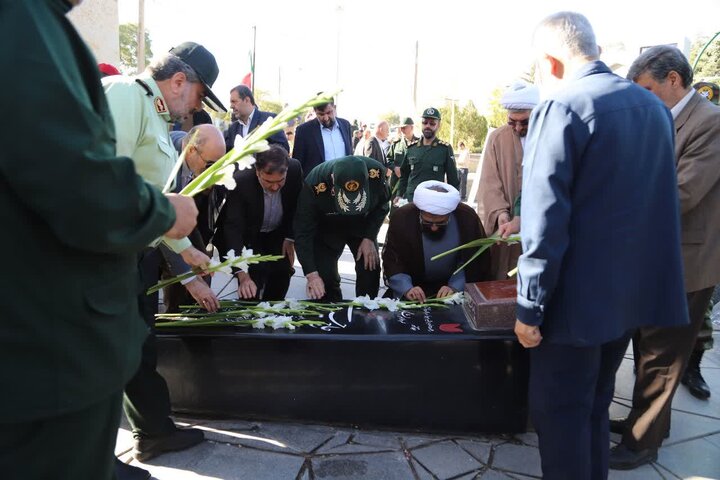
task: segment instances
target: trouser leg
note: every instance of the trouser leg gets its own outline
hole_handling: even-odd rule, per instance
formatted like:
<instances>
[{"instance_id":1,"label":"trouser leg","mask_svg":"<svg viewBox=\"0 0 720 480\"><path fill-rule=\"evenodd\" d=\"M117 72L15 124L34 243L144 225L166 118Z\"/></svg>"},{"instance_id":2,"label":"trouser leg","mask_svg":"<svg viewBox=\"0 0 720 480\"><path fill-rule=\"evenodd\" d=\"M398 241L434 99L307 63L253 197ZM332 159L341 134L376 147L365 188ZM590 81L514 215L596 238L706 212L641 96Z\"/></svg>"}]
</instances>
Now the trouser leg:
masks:
<instances>
[{"instance_id":1,"label":"trouser leg","mask_svg":"<svg viewBox=\"0 0 720 480\"><path fill-rule=\"evenodd\" d=\"M364 265L364 258L360 258L359 260L355 260L356 284L356 296L362 296L367 295L373 298L377 297L379 289L380 275L380 267L379 262L374 270L367 270ZM363 238L353 238L348 241L348 246L354 259L356 259L359 246ZM375 247L377 251L377 244L375 241Z\"/></svg>"}]
</instances>

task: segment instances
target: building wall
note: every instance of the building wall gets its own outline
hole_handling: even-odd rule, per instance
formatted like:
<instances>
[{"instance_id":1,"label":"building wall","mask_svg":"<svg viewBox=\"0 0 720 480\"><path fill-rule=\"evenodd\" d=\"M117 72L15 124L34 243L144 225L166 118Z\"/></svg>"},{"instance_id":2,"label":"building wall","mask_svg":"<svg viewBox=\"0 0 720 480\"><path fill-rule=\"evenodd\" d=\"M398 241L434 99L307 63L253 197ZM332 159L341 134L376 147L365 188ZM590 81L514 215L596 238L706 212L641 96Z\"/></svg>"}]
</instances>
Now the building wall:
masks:
<instances>
[{"instance_id":1,"label":"building wall","mask_svg":"<svg viewBox=\"0 0 720 480\"><path fill-rule=\"evenodd\" d=\"M108 63L119 66L119 33L118 0L84 0L80 5L72 9L68 16L92 51L99 63Z\"/></svg>"}]
</instances>

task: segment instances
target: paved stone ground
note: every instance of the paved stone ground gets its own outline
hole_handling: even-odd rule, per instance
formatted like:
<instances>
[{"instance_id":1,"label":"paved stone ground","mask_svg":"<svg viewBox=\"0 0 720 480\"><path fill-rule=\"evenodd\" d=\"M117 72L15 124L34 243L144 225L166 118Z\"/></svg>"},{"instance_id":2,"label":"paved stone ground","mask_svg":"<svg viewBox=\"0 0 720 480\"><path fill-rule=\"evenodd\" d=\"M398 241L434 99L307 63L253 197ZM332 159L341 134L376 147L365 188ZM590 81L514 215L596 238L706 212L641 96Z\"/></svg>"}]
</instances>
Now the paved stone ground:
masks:
<instances>
[{"instance_id":1,"label":"paved stone ground","mask_svg":"<svg viewBox=\"0 0 720 480\"><path fill-rule=\"evenodd\" d=\"M190 450L162 455L144 464L137 463L129 454L133 440L126 423L119 430L116 452L123 461L148 469L156 480L341 480L358 479L381 480L418 480L521 479L540 478L541 474L536 434L463 436L365 430L356 428L319 425L245 421L241 419L207 419L177 417L179 425L191 425L206 431L206 441ZM714 311L716 347L703 360L702 371L713 392L710 401L696 400L681 385L674 400L671 433L660 451L657 462L629 472L610 471L610 480L696 479L720 479L720 304ZM611 408L611 416L622 416L629 408L633 382L632 355L629 351L618 373L615 398ZM345 279L343 289L347 297L353 297L353 262L347 253L341 262L341 274ZM304 298L304 282L298 272L288 297ZM233 297L235 288L232 284L223 292L223 296ZM219 290L228 279L216 278L213 283ZM612 442L619 442L619 436L613 435Z\"/></svg>"}]
</instances>

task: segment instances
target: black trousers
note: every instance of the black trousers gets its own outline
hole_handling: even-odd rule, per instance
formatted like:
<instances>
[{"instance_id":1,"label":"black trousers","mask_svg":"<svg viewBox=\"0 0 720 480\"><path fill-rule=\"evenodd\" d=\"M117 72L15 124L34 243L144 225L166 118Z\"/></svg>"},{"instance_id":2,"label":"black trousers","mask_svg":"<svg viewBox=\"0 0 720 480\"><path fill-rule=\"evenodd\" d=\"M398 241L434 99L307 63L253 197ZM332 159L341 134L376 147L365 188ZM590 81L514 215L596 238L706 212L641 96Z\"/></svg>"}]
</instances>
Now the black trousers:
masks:
<instances>
[{"instance_id":1,"label":"black trousers","mask_svg":"<svg viewBox=\"0 0 720 480\"><path fill-rule=\"evenodd\" d=\"M330 302L342 300L342 292L340 286L340 278L338 270L338 261L343 252L343 248L338 249L325 244L320 240L315 242L314 251L318 272L324 283L326 294L321 301ZM379 290L380 268L379 264L374 271L365 270L363 257L359 261L355 261L356 283L356 296L368 295L373 298L377 296ZM348 237L346 242L355 260L359 246L363 239L358 237Z\"/></svg>"},{"instance_id":2,"label":"black trousers","mask_svg":"<svg viewBox=\"0 0 720 480\"><path fill-rule=\"evenodd\" d=\"M706 310L713 292L713 287L688 293L687 297L690 325L678 327L647 327L639 329L633 338L637 375L633 391L632 408L628 417L628 427L623 436L622 443L632 450L640 450L660 447L671 423L671 406L674 395L696 342L697 335L704 321Z\"/></svg>"},{"instance_id":3,"label":"black trousers","mask_svg":"<svg viewBox=\"0 0 720 480\"><path fill-rule=\"evenodd\" d=\"M148 288L156 283L160 277L160 271L162 263L162 254L156 249L148 249L139 256L139 266L142 275L143 291L139 297L140 311L150 331L141 351L141 362L137 372L125 387L123 402L123 408L133 431L133 436L159 436L169 433L175 429L174 423L169 417L171 411L168 387L164 379L157 371L157 355L156 338L154 332L155 315L158 311L158 293L149 296L144 293Z\"/></svg>"},{"instance_id":4,"label":"black trousers","mask_svg":"<svg viewBox=\"0 0 720 480\"><path fill-rule=\"evenodd\" d=\"M96 480L109 480L114 478L114 451L120 419L120 407L122 392L118 391L107 398L79 411L34 421L8 424L0 424L0 476L5 480L91 479Z\"/></svg>"},{"instance_id":5,"label":"black trousers","mask_svg":"<svg viewBox=\"0 0 720 480\"><path fill-rule=\"evenodd\" d=\"M248 273L258 289L258 294L257 299L261 301L269 301L284 300L288 290L291 278L294 273L294 268L289 263L288 258L284 258L273 262L264 262L250 266ZM285 238L282 231L277 230L264 233L259 233L256 244L253 245L255 254L270 255L282 255L282 248Z\"/></svg>"},{"instance_id":6,"label":"black trousers","mask_svg":"<svg viewBox=\"0 0 720 480\"><path fill-rule=\"evenodd\" d=\"M544 341L537 347L530 349L529 407L532 421L538 435L543 475L544 480L606 480L608 473L609 438L609 419L608 409L613 397L616 372L622 360L629 338L629 334L620 339L597 346L579 347L555 344Z\"/></svg>"}]
</instances>

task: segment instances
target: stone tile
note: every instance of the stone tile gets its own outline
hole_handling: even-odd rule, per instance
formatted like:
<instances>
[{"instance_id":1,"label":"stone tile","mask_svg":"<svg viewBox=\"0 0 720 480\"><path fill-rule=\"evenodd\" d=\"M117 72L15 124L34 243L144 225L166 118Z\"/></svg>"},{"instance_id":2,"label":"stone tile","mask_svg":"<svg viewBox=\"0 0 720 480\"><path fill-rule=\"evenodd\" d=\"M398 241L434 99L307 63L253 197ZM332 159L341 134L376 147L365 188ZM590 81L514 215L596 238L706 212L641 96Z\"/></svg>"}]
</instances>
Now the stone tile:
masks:
<instances>
[{"instance_id":1,"label":"stone tile","mask_svg":"<svg viewBox=\"0 0 720 480\"><path fill-rule=\"evenodd\" d=\"M522 434L516 434L512 437L526 445L538 448L538 438L536 433L532 432L527 432Z\"/></svg>"},{"instance_id":2,"label":"stone tile","mask_svg":"<svg viewBox=\"0 0 720 480\"><path fill-rule=\"evenodd\" d=\"M354 479L415 480L406 457L400 452L390 452L388 453L368 454L333 457L320 457L312 459L313 474L316 480L330 480L335 479L350 480ZM246 477L261 479L268 477ZM275 476L274 478L295 478Z\"/></svg>"},{"instance_id":3,"label":"stone tile","mask_svg":"<svg viewBox=\"0 0 720 480\"><path fill-rule=\"evenodd\" d=\"M134 444L133 439L132 433L129 429L125 428L119 428L116 440L115 451L114 451L116 456L120 455L132 449Z\"/></svg>"},{"instance_id":4,"label":"stone tile","mask_svg":"<svg viewBox=\"0 0 720 480\"><path fill-rule=\"evenodd\" d=\"M311 425L307 425L272 423L259 424L258 430L248 431L230 431L208 432L207 438L211 440L242 445L262 449L290 453L309 453L335 435L336 430L331 427Z\"/></svg>"},{"instance_id":5,"label":"stone tile","mask_svg":"<svg viewBox=\"0 0 720 480\"><path fill-rule=\"evenodd\" d=\"M333 437L319 448L316 453L323 453L328 451L339 446L344 445L349 442L350 438L356 432L352 431L347 431L339 430L341 431L336 431Z\"/></svg>"},{"instance_id":6,"label":"stone tile","mask_svg":"<svg viewBox=\"0 0 720 480\"><path fill-rule=\"evenodd\" d=\"M718 479L720 472L720 448L713 444L703 439L696 440L666 447L661 448L659 452L657 463L664 467L675 475L681 478L697 477L711 479Z\"/></svg>"},{"instance_id":7,"label":"stone tile","mask_svg":"<svg viewBox=\"0 0 720 480\"><path fill-rule=\"evenodd\" d=\"M434 443L438 443L441 441L446 441L450 438L435 436L403 436L402 439L407 449L411 449L430 444Z\"/></svg>"},{"instance_id":8,"label":"stone tile","mask_svg":"<svg viewBox=\"0 0 720 480\"><path fill-rule=\"evenodd\" d=\"M449 478L477 470L483 465L457 445L450 441L443 441L443 442L419 448L412 450L413 457L435 475L441 478Z\"/></svg>"},{"instance_id":9,"label":"stone tile","mask_svg":"<svg viewBox=\"0 0 720 480\"><path fill-rule=\"evenodd\" d=\"M469 453L477 460L484 464L488 463L489 456L493 446L491 443L478 441L464 440L456 440L456 443L464 450Z\"/></svg>"},{"instance_id":10,"label":"stone tile","mask_svg":"<svg viewBox=\"0 0 720 480\"><path fill-rule=\"evenodd\" d=\"M453 480L472 480L479 479L481 474L482 470L477 470L479 471L472 472L466 475L463 475L459 477L454 477Z\"/></svg>"},{"instance_id":11,"label":"stone tile","mask_svg":"<svg viewBox=\"0 0 720 480\"><path fill-rule=\"evenodd\" d=\"M659 473L653 465L647 464L632 470L625 471L617 470L610 470L609 473L608 480L663 480L664 476Z\"/></svg>"},{"instance_id":12,"label":"stone tile","mask_svg":"<svg viewBox=\"0 0 720 480\"><path fill-rule=\"evenodd\" d=\"M419 480L436 480L437 478L430 473L427 469L416 461L414 460L410 460L415 470L416 475Z\"/></svg>"},{"instance_id":13,"label":"stone tile","mask_svg":"<svg viewBox=\"0 0 720 480\"><path fill-rule=\"evenodd\" d=\"M352 439L352 443L363 445L378 447L384 447L384 449L399 449L400 447L399 437L397 433L389 432L358 432Z\"/></svg>"},{"instance_id":14,"label":"stone tile","mask_svg":"<svg viewBox=\"0 0 720 480\"><path fill-rule=\"evenodd\" d=\"M180 452L168 453L144 463L132 462L137 465L150 471L154 479L161 480L206 480L289 479L296 478L304 462L302 457L261 451L245 448L206 442L196 447Z\"/></svg>"},{"instance_id":15,"label":"stone tile","mask_svg":"<svg viewBox=\"0 0 720 480\"><path fill-rule=\"evenodd\" d=\"M507 443L502 445L496 446L491 467L512 473L516 473L541 476L540 456L538 448L522 445L518 445Z\"/></svg>"},{"instance_id":16,"label":"stone tile","mask_svg":"<svg viewBox=\"0 0 720 480\"><path fill-rule=\"evenodd\" d=\"M664 441L664 445L670 445L693 438L706 435L712 433L720 432L720 419L714 419L692 414L676 411L672 411L670 437Z\"/></svg>"},{"instance_id":17,"label":"stone tile","mask_svg":"<svg viewBox=\"0 0 720 480\"><path fill-rule=\"evenodd\" d=\"M490 469L488 469L477 477L478 478L484 480L511 480L514 478L502 472Z\"/></svg>"},{"instance_id":18,"label":"stone tile","mask_svg":"<svg viewBox=\"0 0 720 480\"><path fill-rule=\"evenodd\" d=\"M228 419L226 420L215 420L205 419L196 421L195 425L199 427L206 427L219 430L238 431L247 431L258 430L260 427L258 423L249 421Z\"/></svg>"},{"instance_id":19,"label":"stone tile","mask_svg":"<svg viewBox=\"0 0 720 480\"><path fill-rule=\"evenodd\" d=\"M390 451L395 450L399 450L399 447L392 448L367 445L361 445L353 443L348 443L329 449L320 449L317 454L322 455L347 454L366 453L373 453Z\"/></svg>"},{"instance_id":20,"label":"stone tile","mask_svg":"<svg viewBox=\"0 0 720 480\"><path fill-rule=\"evenodd\" d=\"M633 360L624 359L621 364L616 374L615 393L614 392L615 397L626 399L632 399L632 393L635 381L635 376L633 372Z\"/></svg>"},{"instance_id":21,"label":"stone tile","mask_svg":"<svg viewBox=\"0 0 720 480\"><path fill-rule=\"evenodd\" d=\"M679 385L674 396L672 406L673 410L695 413L714 418L720 419L720 369L717 369L718 377L717 384L718 388L711 387L712 396L707 400L701 400L696 398L691 395L685 386ZM704 378L710 375L705 375L705 371L703 371Z\"/></svg>"},{"instance_id":22,"label":"stone tile","mask_svg":"<svg viewBox=\"0 0 720 480\"><path fill-rule=\"evenodd\" d=\"M720 449L720 434L715 434L715 435L704 437L705 440L716 446Z\"/></svg>"}]
</instances>

